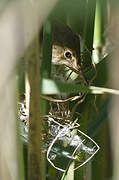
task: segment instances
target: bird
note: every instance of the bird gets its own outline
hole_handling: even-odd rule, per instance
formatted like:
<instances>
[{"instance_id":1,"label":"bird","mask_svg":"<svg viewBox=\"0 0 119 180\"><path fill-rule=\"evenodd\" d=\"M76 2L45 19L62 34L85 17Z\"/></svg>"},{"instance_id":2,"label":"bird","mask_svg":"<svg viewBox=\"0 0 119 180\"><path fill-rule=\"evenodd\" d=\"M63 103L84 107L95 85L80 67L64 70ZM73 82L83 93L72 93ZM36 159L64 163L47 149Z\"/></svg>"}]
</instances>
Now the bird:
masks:
<instances>
[{"instance_id":1,"label":"bird","mask_svg":"<svg viewBox=\"0 0 119 180\"><path fill-rule=\"evenodd\" d=\"M80 40L79 36L72 31L69 26L57 20L53 20L52 22L51 20L52 28L52 64L59 65L64 65L68 67L77 73L81 71L81 66L80 49ZM41 28L40 33L40 42L42 48L43 40L43 28ZM42 50L41 51L42 53Z\"/></svg>"},{"instance_id":2,"label":"bird","mask_svg":"<svg viewBox=\"0 0 119 180\"><path fill-rule=\"evenodd\" d=\"M55 21L51 24L53 24L53 38L52 55L52 63L58 65L64 65L77 72L80 72L81 70L81 66L80 49L80 39L78 35L74 33L73 32L67 25L62 23L58 21Z\"/></svg>"},{"instance_id":3,"label":"bird","mask_svg":"<svg viewBox=\"0 0 119 180\"><path fill-rule=\"evenodd\" d=\"M57 20L51 20L52 30L52 58L51 63L52 61L52 65L56 65L68 67L68 69L69 69L75 72L79 75L79 77L84 84L87 84L87 81L82 71L81 65L81 61L80 44L80 36L79 38L78 34L74 33L69 26ZM43 40L43 28L41 28L40 35L40 42L42 48ZM56 70L54 74L58 71ZM41 53L42 55L42 51L41 49ZM62 70L60 74L63 72Z\"/></svg>"}]
</instances>

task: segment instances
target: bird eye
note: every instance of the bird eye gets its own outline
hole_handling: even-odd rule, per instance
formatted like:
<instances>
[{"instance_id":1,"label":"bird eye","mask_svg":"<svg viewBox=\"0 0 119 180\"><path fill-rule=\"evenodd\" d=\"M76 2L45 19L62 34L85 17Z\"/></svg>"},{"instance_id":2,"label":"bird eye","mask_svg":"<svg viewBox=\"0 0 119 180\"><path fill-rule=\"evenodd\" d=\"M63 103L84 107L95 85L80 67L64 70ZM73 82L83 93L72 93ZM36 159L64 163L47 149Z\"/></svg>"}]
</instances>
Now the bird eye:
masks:
<instances>
[{"instance_id":1,"label":"bird eye","mask_svg":"<svg viewBox=\"0 0 119 180\"><path fill-rule=\"evenodd\" d=\"M71 59L72 57L72 55L70 51L66 51L64 54L66 58Z\"/></svg>"}]
</instances>

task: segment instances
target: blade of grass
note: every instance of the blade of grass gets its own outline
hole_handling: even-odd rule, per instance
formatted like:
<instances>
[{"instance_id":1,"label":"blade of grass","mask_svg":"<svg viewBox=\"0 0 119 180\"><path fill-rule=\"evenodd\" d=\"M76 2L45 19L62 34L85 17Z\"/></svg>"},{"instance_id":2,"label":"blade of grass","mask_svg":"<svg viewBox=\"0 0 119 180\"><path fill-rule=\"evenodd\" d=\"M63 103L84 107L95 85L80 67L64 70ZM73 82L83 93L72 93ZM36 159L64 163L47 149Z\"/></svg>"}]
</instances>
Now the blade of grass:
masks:
<instances>
[{"instance_id":1,"label":"blade of grass","mask_svg":"<svg viewBox=\"0 0 119 180\"><path fill-rule=\"evenodd\" d=\"M50 79L43 79L42 81L42 85L41 92L44 94L51 95L51 94L68 93L82 93L99 94L106 94L104 93L110 94L119 95L119 90L112 89L100 87L90 86L78 85L70 83L65 83L58 81L54 81Z\"/></svg>"},{"instance_id":2,"label":"blade of grass","mask_svg":"<svg viewBox=\"0 0 119 180\"><path fill-rule=\"evenodd\" d=\"M51 73L51 67L52 51L52 28L51 24L49 20L48 19L44 25L43 32L43 57L41 67L41 77L44 78L49 78Z\"/></svg>"},{"instance_id":3,"label":"blade of grass","mask_svg":"<svg viewBox=\"0 0 119 180\"><path fill-rule=\"evenodd\" d=\"M96 8L95 19L94 32L93 47L94 48L92 57L93 59L93 64L95 64L99 63L101 55L100 50L102 43L102 18L101 13L102 15L101 8L101 2L102 1L98 0L96 2Z\"/></svg>"},{"instance_id":4,"label":"blade of grass","mask_svg":"<svg viewBox=\"0 0 119 180\"><path fill-rule=\"evenodd\" d=\"M44 22L43 31L43 55L41 65L41 82L43 78L50 78L51 71L51 67L52 51L52 25L50 21L49 20L46 20L45 24ZM49 105L47 101L41 98L40 97L40 101L42 108L41 115L45 115L48 114ZM43 154L43 159L44 171L43 173L45 178L46 176L46 159L45 154ZM44 122L43 122L46 126L47 127L46 123ZM41 90L42 88L42 82L41 84Z\"/></svg>"}]
</instances>

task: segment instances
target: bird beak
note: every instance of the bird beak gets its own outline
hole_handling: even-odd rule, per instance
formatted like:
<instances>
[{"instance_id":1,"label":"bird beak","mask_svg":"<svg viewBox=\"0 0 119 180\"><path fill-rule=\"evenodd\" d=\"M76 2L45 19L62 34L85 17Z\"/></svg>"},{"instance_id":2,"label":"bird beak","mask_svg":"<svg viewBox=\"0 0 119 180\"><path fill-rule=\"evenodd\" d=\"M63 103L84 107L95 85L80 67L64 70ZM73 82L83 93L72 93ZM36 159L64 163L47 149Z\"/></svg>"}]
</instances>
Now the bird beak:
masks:
<instances>
[{"instance_id":1,"label":"bird beak","mask_svg":"<svg viewBox=\"0 0 119 180\"><path fill-rule=\"evenodd\" d=\"M80 73L80 65L77 63L77 59L74 59L70 62L71 61L67 62L67 66L78 74Z\"/></svg>"},{"instance_id":2,"label":"bird beak","mask_svg":"<svg viewBox=\"0 0 119 180\"><path fill-rule=\"evenodd\" d=\"M82 71L81 72L81 67L80 66L77 62L77 60L76 58L70 66L69 65L70 69L72 69L75 73L79 74L80 77L87 85L88 83Z\"/></svg>"},{"instance_id":3,"label":"bird beak","mask_svg":"<svg viewBox=\"0 0 119 180\"><path fill-rule=\"evenodd\" d=\"M77 59L75 59L72 64L73 69L78 73L80 72L80 66L77 62Z\"/></svg>"}]
</instances>

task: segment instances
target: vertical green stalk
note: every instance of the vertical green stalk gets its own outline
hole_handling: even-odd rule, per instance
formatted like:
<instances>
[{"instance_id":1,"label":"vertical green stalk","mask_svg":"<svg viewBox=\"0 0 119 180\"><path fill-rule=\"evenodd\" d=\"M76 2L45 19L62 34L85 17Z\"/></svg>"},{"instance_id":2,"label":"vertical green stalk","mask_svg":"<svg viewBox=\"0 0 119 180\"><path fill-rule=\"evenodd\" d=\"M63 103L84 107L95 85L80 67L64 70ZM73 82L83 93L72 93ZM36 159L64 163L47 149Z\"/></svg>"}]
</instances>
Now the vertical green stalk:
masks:
<instances>
[{"instance_id":1,"label":"vertical green stalk","mask_svg":"<svg viewBox=\"0 0 119 180\"><path fill-rule=\"evenodd\" d=\"M43 28L43 42L42 46L43 54L41 65L41 90L42 88L42 82L43 78L50 78L51 71L51 67L52 51L52 27L50 21L47 20L44 25ZM41 98L40 99L41 106L42 108L41 115L45 115L48 114L48 102L45 100ZM45 154L43 154L43 159L44 170L43 172L45 178L46 176L45 168L46 164L46 161ZM46 124L45 121L44 123Z\"/></svg>"},{"instance_id":2,"label":"vertical green stalk","mask_svg":"<svg viewBox=\"0 0 119 180\"><path fill-rule=\"evenodd\" d=\"M42 82L43 78L50 78L51 71L51 67L52 51L52 29L50 21L47 20L43 27L43 43L42 45L43 55L41 63L41 90L42 88ZM41 98L40 100L43 108L42 109L42 115L46 115L48 112L48 105L46 101L47 100L45 100Z\"/></svg>"},{"instance_id":3,"label":"vertical green stalk","mask_svg":"<svg viewBox=\"0 0 119 180\"><path fill-rule=\"evenodd\" d=\"M95 19L94 32L93 47L94 49L92 57L93 57L93 64L95 64L99 63L101 54L100 50L101 52L102 38L102 14L101 5L101 1L99 0L96 1L96 6Z\"/></svg>"},{"instance_id":4,"label":"vertical green stalk","mask_svg":"<svg viewBox=\"0 0 119 180\"><path fill-rule=\"evenodd\" d=\"M40 60L39 58L40 56L39 39L40 38L36 37L36 46L32 48L36 49L34 51L34 56L31 56L31 57L28 62L28 73L30 88L30 96L29 121L29 137L28 156L28 179L31 180L42 180L44 179L43 174L43 169L42 146L42 121L40 117L41 117L42 108L40 100Z\"/></svg>"},{"instance_id":5,"label":"vertical green stalk","mask_svg":"<svg viewBox=\"0 0 119 180\"><path fill-rule=\"evenodd\" d=\"M94 25L95 9L96 4L95 0L86 0L85 10L85 14L83 14L82 19L83 17L85 24L84 22L83 38L84 42L82 51L83 50L84 50L86 45L86 47L87 47L89 51L91 50L93 42L94 29Z\"/></svg>"},{"instance_id":6,"label":"vertical green stalk","mask_svg":"<svg viewBox=\"0 0 119 180\"><path fill-rule=\"evenodd\" d=\"M50 21L47 20L45 24L44 23L43 32L43 56L41 68L41 77L44 78L49 78L51 73L51 67L52 51L52 29Z\"/></svg>"},{"instance_id":7,"label":"vertical green stalk","mask_svg":"<svg viewBox=\"0 0 119 180\"><path fill-rule=\"evenodd\" d=\"M101 58L101 53L102 37L102 9L101 5L102 1L100 0L96 0L96 4L95 19L94 32L93 43L93 47L94 49L92 55L92 62L94 65L99 63L99 62ZM95 157L96 161L93 161L92 166L92 179L96 179L94 178L100 179L101 175L99 172L103 172L103 170L101 166L99 166L100 162L102 158L101 153L100 153ZM99 142L99 141L102 137L102 135L97 135L99 136L95 139ZM102 140L103 142L103 139ZM94 169L96 170L93 170Z\"/></svg>"},{"instance_id":8,"label":"vertical green stalk","mask_svg":"<svg viewBox=\"0 0 119 180\"><path fill-rule=\"evenodd\" d=\"M46 78L50 76L51 53L52 46L51 42L51 26L49 22L45 22L47 23L44 25L43 40L43 59L39 58L41 54L40 53L41 48L39 46L39 37L36 37L36 43L33 43L37 46L31 49L36 48L35 49L31 55L31 58L29 59L28 66L28 72L30 87L30 105L29 126L29 139L28 160L28 167L29 165L28 172L28 179L31 180L39 180L37 179L44 180L46 177L45 170L44 155L42 152L43 148L42 143L42 120L40 117L45 114L46 114L47 110L47 103L42 99L41 98L40 94L42 87L42 78Z\"/></svg>"},{"instance_id":9,"label":"vertical green stalk","mask_svg":"<svg viewBox=\"0 0 119 180\"><path fill-rule=\"evenodd\" d=\"M43 27L43 45L42 43L43 50L43 55L41 65L41 90L42 88L42 82L43 78L50 78L51 71L51 67L52 51L52 29L50 21L47 20ZM42 115L46 115L48 112L48 105L46 101L47 100L45 100L41 98L40 100L43 108Z\"/></svg>"}]
</instances>

